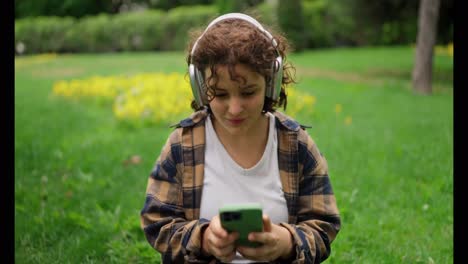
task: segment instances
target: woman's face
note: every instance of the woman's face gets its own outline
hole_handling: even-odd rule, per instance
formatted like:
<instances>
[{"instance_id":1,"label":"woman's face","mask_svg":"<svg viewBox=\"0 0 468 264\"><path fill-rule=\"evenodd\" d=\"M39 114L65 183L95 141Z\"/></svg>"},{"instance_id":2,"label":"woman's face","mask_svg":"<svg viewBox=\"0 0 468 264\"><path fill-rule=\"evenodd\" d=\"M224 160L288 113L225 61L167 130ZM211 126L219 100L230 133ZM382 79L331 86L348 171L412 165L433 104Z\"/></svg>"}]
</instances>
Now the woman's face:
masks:
<instances>
[{"instance_id":1,"label":"woman's face","mask_svg":"<svg viewBox=\"0 0 468 264\"><path fill-rule=\"evenodd\" d=\"M231 79L227 66L223 65L219 65L215 67L216 71L217 82L210 80L208 86L213 86L216 93L215 97L209 104L214 116L214 122L216 130L220 129L229 134L234 136L239 135L247 135L255 131L255 129L261 125L262 111L265 98L265 78L260 74L252 70L248 65L242 64L236 64L234 68L234 73L236 78ZM205 69L205 75L209 81L211 74L210 69Z\"/></svg>"}]
</instances>

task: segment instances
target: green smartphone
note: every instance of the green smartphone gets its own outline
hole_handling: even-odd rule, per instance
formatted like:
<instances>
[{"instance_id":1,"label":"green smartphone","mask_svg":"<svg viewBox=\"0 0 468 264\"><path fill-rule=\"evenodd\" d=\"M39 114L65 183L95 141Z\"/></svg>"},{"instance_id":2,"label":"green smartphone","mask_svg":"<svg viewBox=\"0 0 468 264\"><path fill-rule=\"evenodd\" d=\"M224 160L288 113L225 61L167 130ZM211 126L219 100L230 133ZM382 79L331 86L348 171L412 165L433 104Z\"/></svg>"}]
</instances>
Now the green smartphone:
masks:
<instances>
[{"instance_id":1,"label":"green smartphone","mask_svg":"<svg viewBox=\"0 0 468 264\"><path fill-rule=\"evenodd\" d=\"M251 247L257 247L262 244L257 242L252 242L248 240L248 234L251 232L263 232L262 209L261 204L253 203L237 203L235 204L227 204L220 208L219 210L221 225L229 232L235 231L239 232L239 237L236 243L239 245Z\"/></svg>"}]
</instances>

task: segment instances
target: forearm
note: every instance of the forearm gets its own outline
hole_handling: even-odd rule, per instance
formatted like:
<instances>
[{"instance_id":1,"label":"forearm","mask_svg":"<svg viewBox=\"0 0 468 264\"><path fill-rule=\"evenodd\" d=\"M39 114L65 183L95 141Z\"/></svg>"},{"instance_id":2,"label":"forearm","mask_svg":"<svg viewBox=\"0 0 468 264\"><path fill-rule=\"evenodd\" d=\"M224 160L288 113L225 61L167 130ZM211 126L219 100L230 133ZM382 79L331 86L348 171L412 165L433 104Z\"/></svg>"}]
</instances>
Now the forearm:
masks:
<instances>
[{"instance_id":1,"label":"forearm","mask_svg":"<svg viewBox=\"0 0 468 264\"><path fill-rule=\"evenodd\" d=\"M141 217L143 230L148 241L151 245L154 248L160 253L163 260L168 263L182 263L186 256L193 260L204 259L201 253L201 230L208 224L206 220L202 219L189 221L180 217L167 216L165 217L157 218L154 214L142 213Z\"/></svg>"},{"instance_id":2,"label":"forearm","mask_svg":"<svg viewBox=\"0 0 468 264\"><path fill-rule=\"evenodd\" d=\"M294 225L285 225L294 237L297 256L296 260L303 259L297 263L319 263L325 260L331 254L331 244L341 228L341 221L334 193L328 172L328 166L327 161L321 153L312 139L303 132L301 142L299 146L302 168L301 176L299 182L299 193L297 201L297 217Z\"/></svg>"},{"instance_id":3,"label":"forearm","mask_svg":"<svg viewBox=\"0 0 468 264\"><path fill-rule=\"evenodd\" d=\"M289 231L292 237L293 243L293 248L289 260L294 259L294 261L284 262L285 263L319 263L327 259L331 252L331 244L339 230L339 218L335 218L332 222L327 222L316 220L308 220L295 225L283 223L280 224Z\"/></svg>"},{"instance_id":4,"label":"forearm","mask_svg":"<svg viewBox=\"0 0 468 264\"><path fill-rule=\"evenodd\" d=\"M206 225L207 220L187 219L184 209L178 195L180 189L180 185L174 181L169 184L168 181L163 181L156 173L156 176L151 176L148 182L147 193L144 206L140 214L141 226L147 239L151 246L161 253L164 263L183 263L185 257L196 259L200 252L201 228ZM161 190L168 190L167 192Z\"/></svg>"},{"instance_id":5,"label":"forearm","mask_svg":"<svg viewBox=\"0 0 468 264\"><path fill-rule=\"evenodd\" d=\"M296 255L295 249L293 245L294 245L294 238L292 233L285 227L280 225L281 234L280 239L282 244L283 252L280 257L280 261L290 261L294 259Z\"/></svg>"}]
</instances>

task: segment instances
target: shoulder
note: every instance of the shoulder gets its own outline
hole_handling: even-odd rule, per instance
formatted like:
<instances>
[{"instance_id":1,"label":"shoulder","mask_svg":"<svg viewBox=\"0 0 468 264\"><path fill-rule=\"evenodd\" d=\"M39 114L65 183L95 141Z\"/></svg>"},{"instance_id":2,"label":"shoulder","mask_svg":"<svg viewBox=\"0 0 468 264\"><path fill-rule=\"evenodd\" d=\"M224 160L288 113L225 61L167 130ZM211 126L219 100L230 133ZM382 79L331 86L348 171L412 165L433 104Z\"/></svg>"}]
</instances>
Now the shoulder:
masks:
<instances>
[{"instance_id":1,"label":"shoulder","mask_svg":"<svg viewBox=\"0 0 468 264\"><path fill-rule=\"evenodd\" d=\"M171 127L176 128L170 133L168 140L168 144L172 145L176 144L186 147L193 147L203 145L205 141L205 121L209 114L208 110L206 108L204 109L193 113L188 117L171 126Z\"/></svg>"},{"instance_id":2,"label":"shoulder","mask_svg":"<svg viewBox=\"0 0 468 264\"><path fill-rule=\"evenodd\" d=\"M204 125L204 120L208 117L209 113L207 108L204 108L204 109L194 112L188 117L171 126L176 128L176 130L180 128L188 128L200 125Z\"/></svg>"},{"instance_id":3,"label":"shoulder","mask_svg":"<svg viewBox=\"0 0 468 264\"><path fill-rule=\"evenodd\" d=\"M311 153L315 156L320 156L318 149L315 142L311 136L306 129L312 127L310 126L301 124L293 118L281 112L276 111L272 113L276 119L276 124L279 129L280 133L287 134L292 132L297 134L297 139L299 147L299 151L302 151Z\"/></svg>"},{"instance_id":4,"label":"shoulder","mask_svg":"<svg viewBox=\"0 0 468 264\"><path fill-rule=\"evenodd\" d=\"M311 149L315 147L315 143L314 141L306 129L307 128L311 128L311 126L304 125L300 123L293 118L281 112L276 111L272 113L275 117L276 121L276 126L278 130L280 135L289 138L288 134L289 135L292 133L297 135L297 141L300 146L299 151L301 151L301 146L305 146L306 151Z\"/></svg>"},{"instance_id":5,"label":"shoulder","mask_svg":"<svg viewBox=\"0 0 468 264\"><path fill-rule=\"evenodd\" d=\"M305 131L306 128L311 128L311 126L305 125L300 123L293 118L286 114L278 111L276 111L272 113L275 117L276 121L276 126L290 131L293 131L301 133L304 132L307 134Z\"/></svg>"},{"instance_id":6,"label":"shoulder","mask_svg":"<svg viewBox=\"0 0 468 264\"><path fill-rule=\"evenodd\" d=\"M297 157L304 173L312 172L317 174L324 175L327 173L327 163L316 144L306 129L311 127L301 124L289 116L283 113L275 111L273 114L276 120L276 125L280 140L283 144L280 143L280 149L282 149L283 153L289 153L292 151L297 151L298 156ZM297 140L295 145L291 140L291 134L298 135L293 137Z\"/></svg>"}]
</instances>

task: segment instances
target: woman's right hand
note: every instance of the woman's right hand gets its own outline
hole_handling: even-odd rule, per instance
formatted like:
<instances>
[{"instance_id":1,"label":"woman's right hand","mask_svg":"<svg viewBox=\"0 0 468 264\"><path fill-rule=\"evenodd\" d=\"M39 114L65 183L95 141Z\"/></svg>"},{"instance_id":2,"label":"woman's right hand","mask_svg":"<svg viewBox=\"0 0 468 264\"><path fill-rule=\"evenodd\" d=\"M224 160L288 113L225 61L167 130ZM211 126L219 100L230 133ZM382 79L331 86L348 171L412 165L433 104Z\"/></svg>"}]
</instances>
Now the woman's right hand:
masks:
<instances>
[{"instance_id":1,"label":"woman's right hand","mask_svg":"<svg viewBox=\"0 0 468 264\"><path fill-rule=\"evenodd\" d=\"M211 219L210 223L203 233L202 244L202 252L206 255L212 255L218 259L223 262L229 262L233 260L235 256L236 252L236 248L235 243L239 235L237 232L228 233L221 225L220 219L218 214Z\"/></svg>"}]
</instances>

